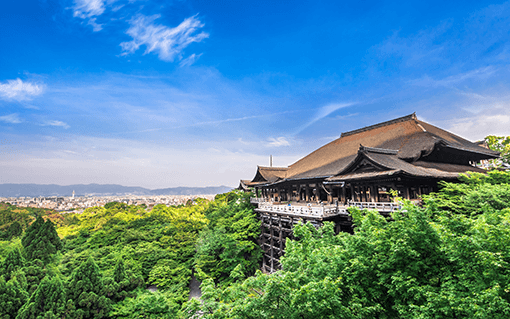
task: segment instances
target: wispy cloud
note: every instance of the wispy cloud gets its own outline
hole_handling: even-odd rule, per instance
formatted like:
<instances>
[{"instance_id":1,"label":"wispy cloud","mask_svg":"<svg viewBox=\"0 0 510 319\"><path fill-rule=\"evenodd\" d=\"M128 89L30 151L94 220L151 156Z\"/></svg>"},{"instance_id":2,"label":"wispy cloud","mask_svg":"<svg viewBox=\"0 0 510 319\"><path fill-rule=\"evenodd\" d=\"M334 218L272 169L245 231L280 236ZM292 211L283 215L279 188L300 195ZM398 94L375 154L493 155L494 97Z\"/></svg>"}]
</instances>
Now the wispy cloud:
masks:
<instances>
[{"instance_id":1,"label":"wispy cloud","mask_svg":"<svg viewBox=\"0 0 510 319\"><path fill-rule=\"evenodd\" d=\"M200 58L202 54L196 55L197 54L193 54L188 57L182 60L179 64L181 67L188 66L192 65L192 64Z\"/></svg>"},{"instance_id":2,"label":"wispy cloud","mask_svg":"<svg viewBox=\"0 0 510 319\"><path fill-rule=\"evenodd\" d=\"M510 105L506 103L498 107L487 109L482 113L476 114L472 116L465 117L452 120L452 125L448 128L453 132L471 140L479 140L488 135L503 135L507 136L510 135Z\"/></svg>"},{"instance_id":3,"label":"wispy cloud","mask_svg":"<svg viewBox=\"0 0 510 319\"><path fill-rule=\"evenodd\" d=\"M225 123L232 122L243 121L252 119L261 118L279 115L291 113L293 113L296 111L283 111L285 112L270 113L258 115L248 116L236 118L230 118L218 120L214 120L208 121L198 122L187 125L178 126L172 127L175 129L179 128L190 127L206 125L212 125Z\"/></svg>"},{"instance_id":4,"label":"wispy cloud","mask_svg":"<svg viewBox=\"0 0 510 319\"><path fill-rule=\"evenodd\" d=\"M46 121L43 123L39 125L44 126L51 126L64 127L62 128L67 129L71 127L66 123L62 121L57 120L53 120L51 121Z\"/></svg>"},{"instance_id":5,"label":"wispy cloud","mask_svg":"<svg viewBox=\"0 0 510 319\"><path fill-rule=\"evenodd\" d=\"M290 144L288 140L284 137L280 137L276 138L270 138L268 139L269 143L268 145L273 147L290 146Z\"/></svg>"},{"instance_id":6,"label":"wispy cloud","mask_svg":"<svg viewBox=\"0 0 510 319\"><path fill-rule=\"evenodd\" d=\"M73 15L83 19L101 15L105 10L105 0L75 0L73 8Z\"/></svg>"},{"instance_id":7,"label":"wispy cloud","mask_svg":"<svg viewBox=\"0 0 510 319\"><path fill-rule=\"evenodd\" d=\"M4 83L0 83L0 98L7 100L14 100L19 101L28 100L35 96L39 95L43 93L43 86L26 82L24 82L19 78L15 80L8 80Z\"/></svg>"},{"instance_id":8,"label":"wispy cloud","mask_svg":"<svg viewBox=\"0 0 510 319\"><path fill-rule=\"evenodd\" d=\"M205 25L198 19L196 15L186 19L176 27L172 28L162 25L153 22L161 16L159 15L146 16L140 14L130 20L131 27L125 32L134 39L128 42L124 42L120 44L123 51L122 55L127 55L135 52L143 45L147 46L144 54L153 52L157 54L161 60L172 62L176 59L180 60L182 51L190 44L194 42L199 42L209 36L206 32L195 33Z\"/></svg>"},{"instance_id":9,"label":"wispy cloud","mask_svg":"<svg viewBox=\"0 0 510 319\"><path fill-rule=\"evenodd\" d=\"M96 17L102 15L105 10L105 0L75 0L72 8L73 12L73 16L86 20L87 20L87 24L91 25L93 27L93 31L96 32L102 30L102 25L97 23Z\"/></svg>"},{"instance_id":10,"label":"wispy cloud","mask_svg":"<svg viewBox=\"0 0 510 319\"><path fill-rule=\"evenodd\" d=\"M17 124L22 123L22 120L20 119L18 114L14 113L9 115L0 116L0 121L3 122L11 124Z\"/></svg>"},{"instance_id":11,"label":"wispy cloud","mask_svg":"<svg viewBox=\"0 0 510 319\"><path fill-rule=\"evenodd\" d=\"M478 68L477 69L452 75L441 79L434 79L426 75L421 78L414 80L409 81L409 84L418 86L429 87L451 87L457 84L470 80L482 80L488 78L498 71L497 67L491 66L486 67Z\"/></svg>"},{"instance_id":12,"label":"wispy cloud","mask_svg":"<svg viewBox=\"0 0 510 319\"><path fill-rule=\"evenodd\" d=\"M305 129L307 128L318 121L326 117L339 109L351 106L356 104L358 103L351 102L347 103L334 103L328 104L320 108L319 108L314 117L313 117L306 123L299 128L294 134L295 135L301 132Z\"/></svg>"}]
</instances>

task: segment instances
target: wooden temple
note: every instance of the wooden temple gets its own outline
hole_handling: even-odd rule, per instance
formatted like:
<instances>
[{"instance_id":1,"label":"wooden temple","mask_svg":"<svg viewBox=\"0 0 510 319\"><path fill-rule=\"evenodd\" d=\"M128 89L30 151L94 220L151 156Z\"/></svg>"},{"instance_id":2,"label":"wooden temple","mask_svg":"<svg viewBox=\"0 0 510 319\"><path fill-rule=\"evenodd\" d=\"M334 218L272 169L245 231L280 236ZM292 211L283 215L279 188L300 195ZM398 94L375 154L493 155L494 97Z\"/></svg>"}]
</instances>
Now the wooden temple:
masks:
<instances>
[{"instance_id":1,"label":"wooden temple","mask_svg":"<svg viewBox=\"0 0 510 319\"><path fill-rule=\"evenodd\" d=\"M474 165L483 160L498 158L499 153L480 146L444 130L420 120L414 114L344 133L337 139L323 146L287 167L268 167L258 166L255 176L252 180L241 180L239 189L253 190L257 197L252 200L262 221L262 233L260 243L264 251L263 270L270 273L280 268L279 257L283 255L286 238L292 238L292 226L300 221L309 222L319 226L325 221L334 221L337 232L342 231L352 232L352 225L347 206L378 209L383 215L399 208L397 203L393 203L390 191L396 191L399 197L418 201L420 196L437 190L438 181L456 181L459 174L470 171L484 172Z\"/></svg>"}]
</instances>

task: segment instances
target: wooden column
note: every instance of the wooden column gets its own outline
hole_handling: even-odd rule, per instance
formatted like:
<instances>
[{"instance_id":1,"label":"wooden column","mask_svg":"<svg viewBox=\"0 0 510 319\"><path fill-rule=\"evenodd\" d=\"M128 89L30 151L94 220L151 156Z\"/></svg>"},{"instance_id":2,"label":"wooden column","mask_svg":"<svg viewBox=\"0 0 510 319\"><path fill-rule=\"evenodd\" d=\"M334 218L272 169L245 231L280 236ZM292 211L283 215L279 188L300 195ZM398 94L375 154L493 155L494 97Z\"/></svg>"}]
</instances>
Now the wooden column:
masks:
<instances>
[{"instance_id":1,"label":"wooden column","mask_svg":"<svg viewBox=\"0 0 510 319\"><path fill-rule=\"evenodd\" d=\"M327 189L329 193L330 194L327 194L328 201L330 204L333 203L333 196L332 187L333 186L329 185L328 184Z\"/></svg>"},{"instance_id":2,"label":"wooden column","mask_svg":"<svg viewBox=\"0 0 510 319\"><path fill-rule=\"evenodd\" d=\"M270 229L270 273L273 273L274 269L274 232L272 224L272 220L273 218L272 214L269 214L270 219L269 223Z\"/></svg>"},{"instance_id":3,"label":"wooden column","mask_svg":"<svg viewBox=\"0 0 510 319\"><path fill-rule=\"evenodd\" d=\"M306 184L305 189L305 201L308 202L309 202L310 198L310 193L309 184Z\"/></svg>"},{"instance_id":4,"label":"wooden column","mask_svg":"<svg viewBox=\"0 0 510 319\"><path fill-rule=\"evenodd\" d=\"M262 221L261 226L261 246L263 251L262 266L263 271L266 272L266 261L265 244L266 242L265 233L264 218L262 214L261 215L260 214Z\"/></svg>"},{"instance_id":5,"label":"wooden column","mask_svg":"<svg viewBox=\"0 0 510 319\"><path fill-rule=\"evenodd\" d=\"M376 193L375 191L376 187L377 186L372 185L371 187L370 185L370 194L371 202L375 202L377 201L375 197Z\"/></svg>"},{"instance_id":6,"label":"wooden column","mask_svg":"<svg viewBox=\"0 0 510 319\"><path fill-rule=\"evenodd\" d=\"M279 255L277 256L281 257L283 254L283 230L282 226L281 215L279 215Z\"/></svg>"}]
</instances>

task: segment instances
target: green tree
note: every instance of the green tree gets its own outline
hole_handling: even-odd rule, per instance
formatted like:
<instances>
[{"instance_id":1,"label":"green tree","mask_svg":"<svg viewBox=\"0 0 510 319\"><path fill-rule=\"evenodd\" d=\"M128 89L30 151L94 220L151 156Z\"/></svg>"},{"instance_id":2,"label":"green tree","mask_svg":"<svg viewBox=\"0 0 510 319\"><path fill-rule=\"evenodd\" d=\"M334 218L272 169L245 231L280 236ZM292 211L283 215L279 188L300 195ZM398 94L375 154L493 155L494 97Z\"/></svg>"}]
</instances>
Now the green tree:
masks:
<instances>
[{"instance_id":1,"label":"green tree","mask_svg":"<svg viewBox=\"0 0 510 319\"><path fill-rule=\"evenodd\" d=\"M22 227L18 221L15 221L12 223L7 227L6 234L7 239L10 240L14 237L16 237L20 236L23 232L23 231Z\"/></svg>"},{"instance_id":2,"label":"green tree","mask_svg":"<svg viewBox=\"0 0 510 319\"><path fill-rule=\"evenodd\" d=\"M293 230L297 239L286 241L286 254L281 260L283 270L270 275L260 273L228 287L216 286L210 278L202 284L202 306L192 301L185 306L188 317L194 316L198 307L203 313L203 318L428 318L508 318L510 314L510 241L510 207L502 200L508 193L509 172L494 172L484 176L473 174L464 177L463 192L457 195L455 211L446 205L442 191L450 192L456 184L445 184L439 194L428 195L422 208L404 200L404 209L391 215L391 222L375 211L350 210L355 226L353 235L342 233L335 235L333 225L328 223L318 230L310 224L298 225ZM492 197L485 191L490 188Z\"/></svg>"},{"instance_id":3,"label":"green tree","mask_svg":"<svg viewBox=\"0 0 510 319\"><path fill-rule=\"evenodd\" d=\"M62 249L62 244L53 224L49 219L45 222L41 216L38 216L36 220L28 227L22 239L22 244L24 248L24 253L27 259L30 260L40 259L45 264L49 263L56 252Z\"/></svg>"},{"instance_id":4,"label":"green tree","mask_svg":"<svg viewBox=\"0 0 510 319\"><path fill-rule=\"evenodd\" d=\"M128 272L125 267L124 259L118 259L113 272L113 278L105 278L104 283L108 292L107 296L114 302L118 302L128 297L134 296L134 290L139 287L143 285L143 280L141 276L135 276L132 272Z\"/></svg>"},{"instance_id":5,"label":"green tree","mask_svg":"<svg viewBox=\"0 0 510 319\"><path fill-rule=\"evenodd\" d=\"M14 278L6 283L3 276L0 276L0 318L5 319L15 319L19 309L24 305L28 298L28 295L19 282Z\"/></svg>"},{"instance_id":6,"label":"green tree","mask_svg":"<svg viewBox=\"0 0 510 319\"><path fill-rule=\"evenodd\" d=\"M21 254L20 250L16 248L9 252L6 258L3 262L0 269L1 273L0 274L1 276L2 274L7 281L11 278L11 273L16 271L24 267L25 265L25 261Z\"/></svg>"},{"instance_id":7,"label":"green tree","mask_svg":"<svg viewBox=\"0 0 510 319\"><path fill-rule=\"evenodd\" d=\"M179 312L180 306L170 297L163 293L157 292L149 292L137 296L136 298L127 298L121 302L114 305L112 310L108 316L112 318L123 319L139 318L156 319L170 319L179 318Z\"/></svg>"},{"instance_id":8,"label":"green tree","mask_svg":"<svg viewBox=\"0 0 510 319\"><path fill-rule=\"evenodd\" d=\"M65 314L66 308L66 297L64 287L58 275L53 277L45 277L30 298L18 312L17 319L31 319L60 318Z\"/></svg>"},{"instance_id":9,"label":"green tree","mask_svg":"<svg viewBox=\"0 0 510 319\"><path fill-rule=\"evenodd\" d=\"M103 283L103 278L97 265L91 257L90 257L80 265L73 274L69 284L68 293L68 297L74 305L75 310L73 315L78 318L82 318L86 319L91 318L102 318L106 317L110 309L111 300L106 295L107 291Z\"/></svg>"},{"instance_id":10,"label":"green tree","mask_svg":"<svg viewBox=\"0 0 510 319\"><path fill-rule=\"evenodd\" d=\"M213 204L204 212L210 221L209 225L202 230L197 246L197 252L195 256L195 268L199 274L203 274L219 282L229 283L233 280L230 276L231 272L240 264L248 275L253 275L260 265L262 253L257 241L260 235L260 222L257 218L250 201L251 194L237 191L233 191L225 194L217 195Z\"/></svg>"},{"instance_id":11,"label":"green tree","mask_svg":"<svg viewBox=\"0 0 510 319\"><path fill-rule=\"evenodd\" d=\"M485 141L490 149L495 151L500 152L501 156L500 161L508 165L510 165L510 136L498 136L490 135L486 137L485 136L484 142ZM497 160L493 161L496 165L497 167Z\"/></svg>"},{"instance_id":12,"label":"green tree","mask_svg":"<svg viewBox=\"0 0 510 319\"><path fill-rule=\"evenodd\" d=\"M30 262L27 262L23 270L26 280L27 287L26 289L30 297L34 293L40 283L48 274L51 278L51 274L52 275L42 262L41 260L37 259Z\"/></svg>"}]
</instances>

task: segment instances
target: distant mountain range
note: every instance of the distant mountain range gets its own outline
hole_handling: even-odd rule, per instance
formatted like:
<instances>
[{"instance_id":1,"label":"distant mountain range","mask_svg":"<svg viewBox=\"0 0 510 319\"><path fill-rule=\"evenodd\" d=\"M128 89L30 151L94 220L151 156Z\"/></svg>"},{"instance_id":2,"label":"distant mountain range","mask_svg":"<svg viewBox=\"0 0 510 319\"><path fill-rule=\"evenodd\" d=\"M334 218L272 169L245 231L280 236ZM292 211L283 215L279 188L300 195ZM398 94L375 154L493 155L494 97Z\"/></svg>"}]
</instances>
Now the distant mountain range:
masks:
<instances>
[{"instance_id":1,"label":"distant mountain range","mask_svg":"<svg viewBox=\"0 0 510 319\"><path fill-rule=\"evenodd\" d=\"M152 190L141 187L130 187L113 184L87 184L89 185L80 184L64 186L52 184L45 185L39 184L0 184L0 197L28 197L51 196L71 196L74 190L76 196L90 195L93 196L109 196L134 195L204 195L225 193L233 189L233 187L223 186L195 187L179 187L159 189Z\"/></svg>"}]
</instances>

